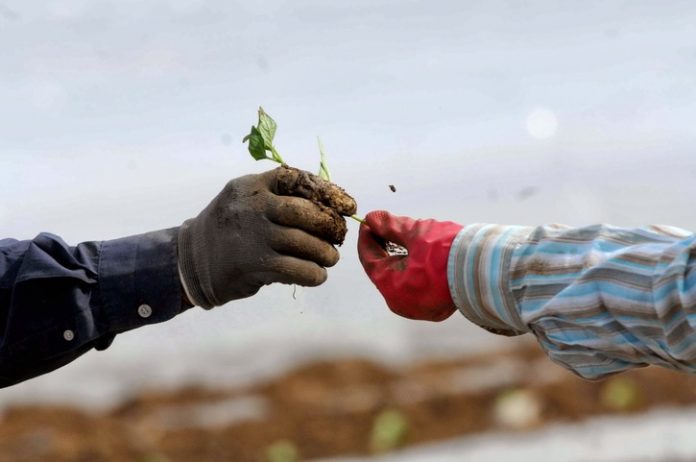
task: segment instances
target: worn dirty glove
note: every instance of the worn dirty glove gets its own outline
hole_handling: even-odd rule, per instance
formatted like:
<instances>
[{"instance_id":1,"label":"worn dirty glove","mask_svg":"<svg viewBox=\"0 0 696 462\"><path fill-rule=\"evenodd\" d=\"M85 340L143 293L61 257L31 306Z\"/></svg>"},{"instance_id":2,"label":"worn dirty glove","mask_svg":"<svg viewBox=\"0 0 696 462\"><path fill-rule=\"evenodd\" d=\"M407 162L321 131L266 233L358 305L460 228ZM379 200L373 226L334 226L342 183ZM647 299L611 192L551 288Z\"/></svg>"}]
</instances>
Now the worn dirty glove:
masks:
<instances>
[{"instance_id":1,"label":"worn dirty glove","mask_svg":"<svg viewBox=\"0 0 696 462\"><path fill-rule=\"evenodd\" d=\"M264 173L244 176L230 181L219 195L195 218L188 220L181 226L178 239L178 257L181 279L191 303L207 309L256 294L262 286L276 282L306 286L318 286L327 279L326 267L334 266L340 258L334 245L342 242L346 232L345 221L341 215L356 209L355 202L339 188L305 171L282 167ZM317 185L333 191L319 199L315 198ZM305 197L295 197L281 194L293 194Z\"/></svg>"}]
</instances>

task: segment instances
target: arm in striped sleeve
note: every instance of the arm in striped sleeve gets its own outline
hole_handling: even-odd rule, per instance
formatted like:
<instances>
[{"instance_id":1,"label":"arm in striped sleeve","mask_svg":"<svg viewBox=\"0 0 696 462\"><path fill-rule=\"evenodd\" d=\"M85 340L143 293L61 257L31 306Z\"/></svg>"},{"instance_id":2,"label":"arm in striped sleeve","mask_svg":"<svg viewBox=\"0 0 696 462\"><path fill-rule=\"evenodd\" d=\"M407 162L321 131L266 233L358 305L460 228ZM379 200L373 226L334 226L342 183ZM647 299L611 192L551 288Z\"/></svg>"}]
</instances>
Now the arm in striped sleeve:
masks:
<instances>
[{"instance_id":1,"label":"arm in striped sleeve","mask_svg":"<svg viewBox=\"0 0 696 462\"><path fill-rule=\"evenodd\" d=\"M522 227L475 224L465 227L455 239L448 260L448 279L453 300L459 309L469 320L493 332L510 335L532 332L551 359L584 378L594 379L635 367L653 364L696 373L696 236L675 228L658 226L636 229L625 229L602 225L578 228L560 226Z\"/></svg>"}]
</instances>

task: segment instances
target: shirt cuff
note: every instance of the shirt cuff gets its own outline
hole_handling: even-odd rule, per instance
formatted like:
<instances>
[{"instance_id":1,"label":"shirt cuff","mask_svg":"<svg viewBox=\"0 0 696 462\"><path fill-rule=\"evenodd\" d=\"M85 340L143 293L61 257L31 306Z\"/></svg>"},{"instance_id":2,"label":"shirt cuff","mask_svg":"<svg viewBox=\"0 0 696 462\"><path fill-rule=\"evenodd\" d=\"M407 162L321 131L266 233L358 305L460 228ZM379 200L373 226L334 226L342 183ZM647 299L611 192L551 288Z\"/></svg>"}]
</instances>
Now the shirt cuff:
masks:
<instances>
[{"instance_id":1,"label":"shirt cuff","mask_svg":"<svg viewBox=\"0 0 696 462\"><path fill-rule=\"evenodd\" d=\"M110 333L119 333L134 329L144 325L162 322L172 318L186 309L182 304L181 288L177 266L177 243L178 227L139 235L102 242L99 267L99 284L103 310L102 315L106 322Z\"/></svg>"},{"instance_id":2,"label":"shirt cuff","mask_svg":"<svg viewBox=\"0 0 696 462\"><path fill-rule=\"evenodd\" d=\"M528 227L479 224L471 224L461 230L453 241L448 260L448 280L451 296L456 306L466 318L483 328L497 334L508 335L518 335L531 331L521 319L519 309L510 289L510 276L511 260L514 249L529 236L532 229Z\"/></svg>"}]
</instances>

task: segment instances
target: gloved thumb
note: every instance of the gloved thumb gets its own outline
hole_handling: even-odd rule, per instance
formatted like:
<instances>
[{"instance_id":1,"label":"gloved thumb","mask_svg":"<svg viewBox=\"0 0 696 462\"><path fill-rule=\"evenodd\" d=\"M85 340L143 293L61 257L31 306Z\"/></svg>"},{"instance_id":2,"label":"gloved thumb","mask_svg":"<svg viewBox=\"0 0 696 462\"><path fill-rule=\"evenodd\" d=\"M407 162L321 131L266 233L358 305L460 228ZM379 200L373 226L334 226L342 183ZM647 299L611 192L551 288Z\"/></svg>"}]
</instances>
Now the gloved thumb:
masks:
<instances>
[{"instance_id":1,"label":"gloved thumb","mask_svg":"<svg viewBox=\"0 0 696 462\"><path fill-rule=\"evenodd\" d=\"M361 263L368 274L370 274L383 260L389 256L382 243L380 238L373 234L370 227L366 223L360 224L358 244L358 255Z\"/></svg>"}]
</instances>

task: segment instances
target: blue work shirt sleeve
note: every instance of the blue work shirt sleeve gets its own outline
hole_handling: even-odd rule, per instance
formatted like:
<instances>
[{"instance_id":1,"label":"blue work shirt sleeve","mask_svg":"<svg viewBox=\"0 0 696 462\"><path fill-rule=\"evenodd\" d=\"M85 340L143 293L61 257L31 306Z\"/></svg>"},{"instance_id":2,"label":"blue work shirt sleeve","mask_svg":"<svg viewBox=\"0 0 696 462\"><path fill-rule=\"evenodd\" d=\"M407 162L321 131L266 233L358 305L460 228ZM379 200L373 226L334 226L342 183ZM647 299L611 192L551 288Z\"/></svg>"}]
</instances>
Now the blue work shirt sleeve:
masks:
<instances>
[{"instance_id":1,"label":"blue work shirt sleeve","mask_svg":"<svg viewBox=\"0 0 696 462\"><path fill-rule=\"evenodd\" d=\"M93 348L106 349L117 334L145 325L166 321L184 310L177 268L176 244L178 227L124 238L100 242L86 242L73 247L67 245L60 237L44 232L32 240L20 241L10 239L0 240L0 388L58 369Z\"/></svg>"}]
</instances>

